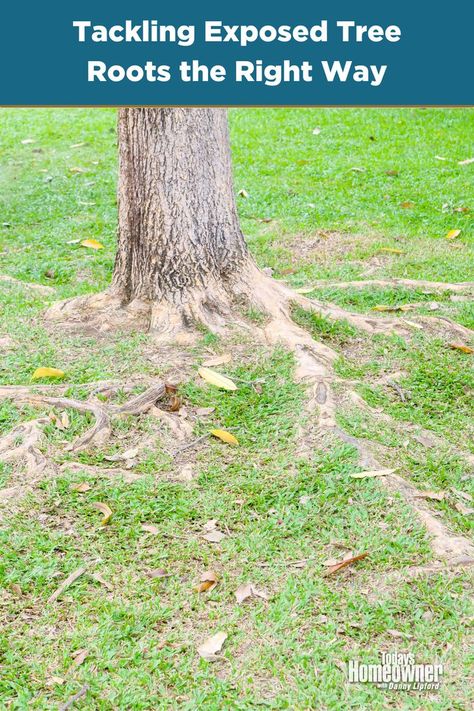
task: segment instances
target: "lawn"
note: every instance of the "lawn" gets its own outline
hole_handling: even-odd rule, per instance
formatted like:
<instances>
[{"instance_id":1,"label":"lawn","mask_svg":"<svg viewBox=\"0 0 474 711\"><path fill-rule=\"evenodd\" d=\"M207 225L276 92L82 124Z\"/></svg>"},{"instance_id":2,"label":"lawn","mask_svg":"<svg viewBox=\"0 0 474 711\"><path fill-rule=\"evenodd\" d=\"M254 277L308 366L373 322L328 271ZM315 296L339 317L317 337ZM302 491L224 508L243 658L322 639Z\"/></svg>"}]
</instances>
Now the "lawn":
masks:
<instances>
[{"instance_id":1,"label":"lawn","mask_svg":"<svg viewBox=\"0 0 474 711\"><path fill-rule=\"evenodd\" d=\"M361 470L355 449L349 443L313 441L302 449L299 433L304 423L305 387L294 382L294 358L281 347L270 351L247 338L220 339L207 332L195 347L157 350L148 334L95 336L61 331L45 325L41 314L53 301L106 288L112 272L116 229L116 111L106 109L0 110L0 274L19 281L0 280L0 385L30 385L36 367L59 367L66 375L58 386L67 396L84 399L100 380L128 385L96 397L120 403L158 379L178 383L183 406L177 416L155 411L113 419L113 442L74 455L67 447L92 424L90 415L67 409L67 421L51 408L0 399L0 439L22 422L44 416L42 451L56 462L54 472L31 481L21 467L0 461L0 619L4 632L0 641L0 708L58 709L80 691L77 709L298 709L384 708L452 710L469 708L469 628L472 582L469 566L430 571L434 559L428 534L408 501L376 480L350 477ZM387 286L341 289L321 282L406 278L448 282L472 281L474 257L473 201L474 111L467 109L239 109L230 112L236 195L242 226L257 263L296 289L314 286L316 298L374 316L374 306L416 306L392 315L410 320L435 315L474 329L474 305L467 295ZM295 309L295 320L338 352L338 390L353 389L373 410L348 401L337 417L347 434L372 441L380 461L423 490L441 495L428 501L431 510L459 536L472 533L473 392L472 354L450 347L447 333L414 329L409 342L398 336L369 336L348 325ZM350 659L378 664L381 652L413 652L417 662L445 664L439 692L387 691L368 684L348 684L345 668ZM235 392L220 391L197 376L197 367L219 354L231 354L231 362L216 368L239 384ZM214 662L201 658L196 649L209 635L222 631L228 638ZM173 417L183 422L198 445L184 450L173 427ZM328 563L341 560L351 552L368 556L330 576ZM237 436L238 447L204 436L213 427ZM234 592L249 581L263 594L238 603ZM196 590L204 571L214 571L218 583L203 593ZM48 600L70 573L86 568L55 600ZM113 514L108 525L102 525L96 502L108 504ZM100 240L102 251L80 246L84 239ZM217 543L204 538L211 529L225 534ZM261 320L260 313L246 313L249 322ZM21 282L50 287L43 293Z\"/></svg>"}]
</instances>

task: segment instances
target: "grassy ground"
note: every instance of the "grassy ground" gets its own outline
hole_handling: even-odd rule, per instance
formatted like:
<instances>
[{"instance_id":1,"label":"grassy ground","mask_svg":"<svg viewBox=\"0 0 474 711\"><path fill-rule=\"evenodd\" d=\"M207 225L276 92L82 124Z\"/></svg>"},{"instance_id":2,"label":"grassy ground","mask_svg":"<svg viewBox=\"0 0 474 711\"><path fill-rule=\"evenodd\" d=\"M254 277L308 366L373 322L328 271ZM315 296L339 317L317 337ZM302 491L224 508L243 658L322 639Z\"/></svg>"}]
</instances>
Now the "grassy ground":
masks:
<instances>
[{"instance_id":1,"label":"grassy ground","mask_svg":"<svg viewBox=\"0 0 474 711\"><path fill-rule=\"evenodd\" d=\"M310 457L301 455L296 438L305 390L293 384L293 358L279 348L272 353L249 342L222 342L207 333L189 353L157 353L145 334L98 339L46 330L40 315L50 301L105 288L111 276L116 224L116 136L113 110L68 110L2 110L0 138L0 273L56 288L47 298L22 286L0 281L0 338L9 334L15 345L0 352L0 384L29 384L37 366L61 367L71 396L85 397L84 384L100 380L181 377L184 402L196 436L215 426L236 434L239 448L211 440L175 460L173 436L153 414L114 422L115 444L74 457L62 446L86 429L88 418L72 411L66 431L46 425L46 447L62 465L59 475L39 482L26 496L1 510L1 623L6 632L0 640L0 706L15 709L57 709L86 683L90 686L77 709L338 709L342 708L467 709L469 705L468 667L469 576L466 570L408 579L406 568L432 561L428 537L408 505L372 480L352 480L350 473L359 470L351 447L315 448ZM472 156L473 110L275 110L233 110L231 120L236 187L249 195L238 199L242 225L257 261L296 288L320 279L343 280L395 276L446 281L473 280L473 166L458 163ZM459 491L473 494L460 449L472 451L472 356L449 348L445 338L417 332L409 346L399 338L367 337L350 327L298 312L298 321L341 353L336 369L373 405L395 418L397 430L349 407L339 414L346 431L378 442L385 465L396 464L401 474L423 489L447 492L444 501L430 503L458 534L470 532L469 516L458 511ZM441 690L435 693L391 692L345 682L344 665L351 659L376 663L382 651L412 651L419 662L443 661L446 670ZM323 289L315 294L363 313L380 304L420 303L415 314L430 313L430 302L437 301L437 313L473 327L473 304L419 291L376 289ZM197 378L195 368L211 353L232 352L226 372L240 384L236 393L218 391ZM133 446L145 436L149 441L131 471L112 476L106 457ZM49 412L0 402L0 437L21 421ZM200 660L195 648L211 633L223 630L229 635L219 662ZM325 577L325 560L342 558L348 550L370 553L366 559L332 577ZM405 426L408 421L436 432L446 446L424 447ZM86 563L89 569L53 604L46 600L69 574ZM235 589L250 580L269 596L236 604ZM204 570L216 570L220 583L208 593L193 590ZM218 545L202 539L204 525L214 518L226 536ZM25 483L12 467L0 464L0 488ZM93 503L106 502L114 512L110 525L102 527ZM70 241L97 238L106 248L95 252ZM404 400L382 377L397 372ZM191 481L180 479L179 467L189 464L195 472ZM83 481L91 488L82 495L70 487ZM155 569L166 569L169 578L149 577ZM74 666L77 650L88 650L83 662ZM215 409L206 417L193 417L202 407ZM462 230L455 240L444 239L451 229ZM91 576L98 572L112 589ZM82 462L83 469L67 465L73 460ZM262 378L257 388L245 383Z\"/></svg>"}]
</instances>

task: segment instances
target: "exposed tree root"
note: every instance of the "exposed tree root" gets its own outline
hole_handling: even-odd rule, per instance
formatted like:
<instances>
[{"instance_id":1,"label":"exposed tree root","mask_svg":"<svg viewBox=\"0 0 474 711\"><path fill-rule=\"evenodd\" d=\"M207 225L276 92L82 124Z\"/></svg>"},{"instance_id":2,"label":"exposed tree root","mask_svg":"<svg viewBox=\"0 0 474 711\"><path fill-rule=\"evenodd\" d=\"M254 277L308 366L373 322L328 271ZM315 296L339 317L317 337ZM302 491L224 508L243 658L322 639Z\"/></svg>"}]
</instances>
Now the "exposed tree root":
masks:
<instances>
[{"instance_id":1,"label":"exposed tree root","mask_svg":"<svg viewBox=\"0 0 474 711\"><path fill-rule=\"evenodd\" d=\"M54 293L55 289L49 286L34 283L24 282L14 278L8 275L4 275L0 274L0 282L5 282L9 283L36 291L44 295L50 295Z\"/></svg>"},{"instance_id":2,"label":"exposed tree root","mask_svg":"<svg viewBox=\"0 0 474 711\"><path fill-rule=\"evenodd\" d=\"M335 380L333 365L338 355L333 349L316 341L292 320L291 309L296 304L330 319L341 319L369 334L396 334L409 337L421 325L401 319L382 316L369 316L348 311L336 305L318 302L296 293L260 272L252 263L248 263L244 271L227 285L209 283L207 289L187 292L187 298L171 302L150 303L137 299L125 305L117 294L111 291L101 294L73 299L51 307L46 315L48 319L103 331L130 329L149 329L159 342L189 343L196 337L197 325L204 326L213 332L224 333L232 326L243 329L269 344L282 344L295 353L296 362L296 380L307 384L309 396L306 406L306 421L311 422L317 412L317 432L321 441L327 435L341 439L357 449L362 467L383 468L374 457L372 444L346 434L336 423L337 400L332 387ZM429 532L435 556L452 564L461 559L474 557L474 546L463 537L453 535L419 497L420 491L400 476L393 474L382 478L382 482L391 491L401 494L411 505ZM77 450L105 440L110 432L110 421L102 406L58 398L36 397L36 402L61 407L72 407L92 412L96 418L96 424L72 446ZM443 291L467 291L474 287L471 283L443 285L436 282L416 282L412 280L379 280L372 282L356 282L355 286L405 286ZM164 385L149 390L120 407L109 409L115 414L138 414L152 407L155 401L164 394ZM235 304L248 304L264 313L269 319L263 327L249 326L239 314ZM442 326L458 335L472 335L467 329L446 319L424 317L423 322ZM348 288L353 283L343 283L342 288ZM35 399L21 395L31 402ZM325 282L321 286L333 285Z\"/></svg>"},{"instance_id":3,"label":"exposed tree root","mask_svg":"<svg viewBox=\"0 0 474 711\"><path fill-rule=\"evenodd\" d=\"M39 447L43 438L42 426L47 420L43 418L29 421L16 426L12 431L0 439L0 461L6 463L11 463L18 462L23 465L29 481L41 476L48 470L54 470L54 464L40 451Z\"/></svg>"},{"instance_id":4,"label":"exposed tree root","mask_svg":"<svg viewBox=\"0 0 474 711\"><path fill-rule=\"evenodd\" d=\"M474 282L447 283L441 282L400 278L385 278L387 279L359 280L342 282L338 281L329 281L321 280L313 283L314 288L331 288L342 289L374 287L392 287L401 286L412 289L442 292L453 292L457 293L474 292Z\"/></svg>"}]
</instances>

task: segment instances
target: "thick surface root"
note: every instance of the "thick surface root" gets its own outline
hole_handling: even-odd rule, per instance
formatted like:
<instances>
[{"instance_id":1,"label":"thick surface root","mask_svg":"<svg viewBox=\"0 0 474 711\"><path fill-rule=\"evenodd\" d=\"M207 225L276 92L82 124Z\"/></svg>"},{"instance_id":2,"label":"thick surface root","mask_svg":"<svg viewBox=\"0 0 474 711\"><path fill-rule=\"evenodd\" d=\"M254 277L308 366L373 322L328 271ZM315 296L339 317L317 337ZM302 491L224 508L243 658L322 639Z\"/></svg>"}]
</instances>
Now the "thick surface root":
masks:
<instances>
[{"instance_id":1,"label":"thick surface root","mask_svg":"<svg viewBox=\"0 0 474 711\"><path fill-rule=\"evenodd\" d=\"M158 342L191 343L203 326L215 333L224 333L235 326L271 345L281 344L296 354L296 380L307 385L306 426L301 432L300 442L307 440L308 429L315 428L319 441L326 436L339 438L357 449L363 468L383 469L375 457L376 445L349 435L336 424L336 409L339 403L332 386L337 379L332 368L338 355L333 349L316 341L292 320L291 309L295 304L329 319L342 319L364 332L371 334L396 334L408 338L425 324L439 325L458 336L465 337L473 332L446 319L423 317L415 323L399 318L353 313L333 304L321 303L294 292L284 285L271 279L249 263L243 273L228 286L209 284L207 289L188 293L185 301L177 303L152 303L136 300L124 306L118 296L110 292L73 299L50 307L46 319L101 331L136 329L152 331ZM106 409L100 404L28 394L18 390L16 398L26 402L90 411L96 418L95 425L71 446L76 451L105 441L111 432L109 414L138 414L151 408L164 393L164 386L160 383L122 406ZM434 556L451 564L474 557L474 547L466 538L452 534L421 498L417 488L397 474L381 477L382 483L408 501L430 534ZM403 279L338 283L319 282L316 286L327 287L401 286L439 291L467 292L474 287L472 283L449 284ZM247 304L264 313L268 319L264 327L250 326L239 314L241 304Z\"/></svg>"},{"instance_id":2,"label":"thick surface root","mask_svg":"<svg viewBox=\"0 0 474 711\"><path fill-rule=\"evenodd\" d=\"M4 282L9 283L38 292L39 294L46 295L50 295L55 293L55 289L52 287L44 285L34 283L26 282L16 279L8 275L4 275L0 274L0 282Z\"/></svg>"},{"instance_id":3,"label":"thick surface root","mask_svg":"<svg viewBox=\"0 0 474 711\"><path fill-rule=\"evenodd\" d=\"M449 283L423 280L418 280L402 278L388 278L384 279L348 281L343 282L337 281L326 281L322 280L314 282L314 288L354 289L372 287L376 287L387 288L401 286L406 288L426 291L460 293L467 293L474 292L474 282Z\"/></svg>"}]
</instances>

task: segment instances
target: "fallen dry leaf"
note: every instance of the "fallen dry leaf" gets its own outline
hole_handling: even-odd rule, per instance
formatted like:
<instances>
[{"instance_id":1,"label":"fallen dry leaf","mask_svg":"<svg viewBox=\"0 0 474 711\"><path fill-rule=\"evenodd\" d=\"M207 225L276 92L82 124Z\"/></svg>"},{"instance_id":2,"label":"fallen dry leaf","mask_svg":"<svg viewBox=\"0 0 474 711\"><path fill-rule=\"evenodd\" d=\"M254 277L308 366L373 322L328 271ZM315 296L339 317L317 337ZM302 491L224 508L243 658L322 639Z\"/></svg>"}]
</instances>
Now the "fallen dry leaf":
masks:
<instances>
[{"instance_id":1,"label":"fallen dry leaf","mask_svg":"<svg viewBox=\"0 0 474 711\"><path fill-rule=\"evenodd\" d=\"M415 495L415 498L420 498L433 500L442 501L445 497L446 496L445 492L425 491L426 492L421 492Z\"/></svg>"},{"instance_id":2,"label":"fallen dry leaf","mask_svg":"<svg viewBox=\"0 0 474 711\"><path fill-rule=\"evenodd\" d=\"M214 571L210 570L203 573L197 586L195 586L195 590L200 593L214 589L217 584L218 580L218 576Z\"/></svg>"},{"instance_id":3,"label":"fallen dry leaf","mask_svg":"<svg viewBox=\"0 0 474 711\"><path fill-rule=\"evenodd\" d=\"M71 173L84 173L85 171L83 168L75 166L74 166L69 169Z\"/></svg>"},{"instance_id":4,"label":"fallen dry leaf","mask_svg":"<svg viewBox=\"0 0 474 711\"><path fill-rule=\"evenodd\" d=\"M215 660L217 655L221 650L228 636L225 632L220 631L209 637L197 648L198 654L204 659L211 661Z\"/></svg>"},{"instance_id":5,"label":"fallen dry leaf","mask_svg":"<svg viewBox=\"0 0 474 711\"><path fill-rule=\"evenodd\" d=\"M325 575L331 575L343 568L356 562L363 559L369 555L367 551L363 553L350 558L347 558L330 566L327 571Z\"/></svg>"},{"instance_id":6,"label":"fallen dry leaf","mask_svg":"<svg viewBox=\"0 0 474 711\"><path fill-rule=\"evenodd\" d=\"M86 142L79 142L81 143L76 143L71 145L71 146L69 147L74 149L82 147L86 145Z\"/></svg>"},{"instance_id":7,"label":"fallen dry leaf","mask_svg":"<svg viewBox=\"0 0 474 711\"><path fill-rule=\"evenodd\" d=\"M260 590L252 583L246 583L240 585L235 592L235 596L238 604L240 604L250 597L258 597L265 600L268 600L268 596L265 592Z\"/></svg>"},{"instance_id":8,"label":"fallen dry leaf","mask_svg":"<svg viewBox=\"0 0 474 711\"><path fill-rule=\"evenodd\" d=\"M159 534L159 529L157 526L150 524L142 524L141 527L143 531L156 535Z\"/></svg>"},{"instance_id":9,"label":"fallen dry leaf","mask_svg":"<svg viewBox=\"0 0 474 711\"><path fill-rule=\"evenodd\" d=\"M210 431L212 435L226 443L233 445L238 445L239 443L236 437L230 433L224 430L218 429L213 429Z\"/></svg>"},{"instance_id":10,"label":"fallen dry leaf","mask_svg":"<svg viewBox=\"0 0 474 711\"><path fill-rule=\"evenodd\" d=\"M202 534L202 539L203 537L206 541L214 543L218 543L222 541L226 536L226 534L225 534L220 531L216 529L214 529Z\"/></svg>"},{"instance_id":11,"label":"fallen dry leaf","mask_svg":"<svg viewBox=\"0 0 474 711\"><path fill-rule=\"evenodd\" d=\"M387 629L387 633L392 637L396 639L411 639L414 638L410 635L406 633L404 633L394 629Z\"/></svg>"},{"instance_id":12,"label":"fallen dry leaf","mask_svg":"<svg viewBox=\"0 0 474 711\"><path fill-rule=\"evenodd\" d=\"M205 367L198 368L198 374L207 382L219 388L224 390L233 391L237 390L236 384L230 379L210 369Z\"/></svg>"},{"instance_id":13,"label":"fallen dry leaf","mask_svg":"<svg viewBox=\"0 0 474 711\"><path fill-rule=\"evenodd\" d=\"M80 240L80 245L83 247L89 248L95 250L99 250L104 249L104 245L100 242L94 239L86 239L81 241Z\"/></svg>"},{"instance_id":14,"label":"fallen dry leaf","mask_svg":"<svg viewBox=\"0 0 474 711\"><path fill-rule=\"evenodd\" d=\"M92 488L87 482L83 482L71 485L70 489L79 493L84 493L88 491Z\"/></svg>"},{"instance_id":15,"label":"fallen dry leaf","mask_svg":"<svg viewBox=\"0 0 474 711\"><path fill-rule=\"evenodd\" d=\"M377 305L371 308L372 310L380 312L405 312L411 310L412 306L408 304L402 305Z\"/></svg>"},{"instance_id":16,"label":"fallen dry leaf","mask_svg":"<svg viewBox=\"0 0 474 711\"><path fill-rule=\"evenodd\" d=\"M74 659L67 671L67 674L70 674L72 672L84 662L90 652L86 648L81 648L72 653L71 656Z\"/></svg>"},{"instance_id":17,"label":"fallen dry leaf","mask_svg":"<svg viewBox=\"0 0 474 711\"><path fill-rule=\"evenodd\" d=\"M107 525L112 517L112 511L107 504L100 502L94 502L91 506L103 514L103 518L101 521L101 525Z\"/></svg>"},{"instance_id":18,"label":"fallen dry leaf","mask_svg":"<svg viewBox=\"0 0 474 711\"><path fill-rule=\"evenodd\" d=\"M219 356L212 357L206 360L202 364L203 366L208 367L217 366L229 363L232 359L232 354L226 353Z\"/></svg>"},{"instance_id":19,"label":"fallen dry leaf","mask_svg":"<svg viewBox=\"0 0 474 711\"><path fill-rule=\"evenodd\" d=\"M356 473L349 474L351 478L359 479L370 478L388 475L394 473L397 469L384 469L380 470L365 471Z\"/></svg>"},{"instance_id":20,"label":"fallen dry leaf","mask_svg":"<svg viewBox=\"0 0 474 711\"><path fill-rule=\"evenodd\" d=\"M0 337L0 350L8 350L14 347L14 343L13 339L9 336L8 335Z\"/></svg>"},{"instance_id":21,"label":"fallen dry leaf","mask_svg":"<svg viewBox=\"0 0 474 711\"><path fill-rule=\"evenodd\" d=\"M105 578L104 580L103 576L99 573L96 572L91 574L91 577L98 582L108 590L113 592L113 587L111 583L109 583Z\"/></svg>"},{"instance_id":22,"label":"fallen dry leaf","mask_svg":"<svg viewBox=\"0 0 474 711\"><path fill-rule=\"evenodd\" d=\"M389 176L397 176L399 175L399 171L395 169L393 169L385 171L385 174Z\"/></svg>"},{"instance_id":23,"label":"fallen dry leaf","mask_svg":"<svg viewBox=\"0 0 474 711\"><path fill-rule=\"evenodd\" d=\"M404 209L410 209L414 207L415 205L416 204L410 201L405 201L401 203L400 202L400 207L402 207Z\"/></svg>"},{"instance_id":24,"label":"fallen dry leaf","mask_svg":"<svg viewBox=\"0 0 474 711\"><path fill-rule=\"evenodd\" d=\"M171 576L170 572L169 574L165 569L158 568L160 569L154 569L149 571L148 575L151 579L155 579L166 578Z\"/></svg>"},{"instance_id":25,"label":"fallen dry leaf","mask_svg":"<svg viewBox=\"0 0 474 711\"><path fill-rule=\"evenodd\" d=\"M206 407L202 408L198 408L196 411L196 415L203 417L207 416L211 414L215 411L215 407L210 407L204 408Z\"/></svg>"},{"instance_id":26,"label":"fallen dry leaf","mask_svg":"<svg viewBox=\"0 0 474 711\"><path fill-rule=\"evenodd\" d=\"M81 567L71 573L63 582L52 595L48 598L47 603L51 603L57 600L59 596L77 580L81 576L86 572L86 567Z\"/></svg>"},{"instance_id":27,"label":"fallen dry leaf","mask_svg":"<svg viewBox=\"0 0 474 711\"><path fill-rule=\"evenodd\" d=\"M474 163L474 158L469 158L464 160L458 161L459 166L460 165L468 165Z\"/></svg>"},{"instance_id":28,"label":"fallen dry leaf","mask_svg":"<svg viewBox=\"0 0 474 711\"><path fill-rule=\"evenodd\" d=\"M454 212L463 213L468 213L470 212L470 208L463 206L459 206L454 208Z\"/></svg>"},{"instance_id":29,"label":"fallen dry leaf","mask_svg":"<svg viewBox=\"0 0 474 711\"><path fill-rule=\"evenodd\" d=\"M379 252L392 254L401 255L405 253L404 251L396 248L386 247L380 247Z\"/></svg>"},{"instance_id":30,"label":"fallen dry leaf","mask_svg":"<svg viewBox=\"0 0 474 711\"><path fill-rule=\"evenodd\" d=\"M452 229L451 231L450 229L446 235L446 239L451 240L455 239L456 238L461 234L461 230L459 229Z\"/></svg>"},{"instance_id":31,"label":"fallen dry leaf","mask_svg":"<svg viewBox=\"0 0 474 711\"><path fill-rule=\"evenodd\" d=\"M246 190L242 189L238 191L238 196L242 197L243 198L248 198L248 194Z\"/></svg>"},{"instance_id":32,"label":"fallen dry leaf","mask_svg":"<svg viewBox=\"0 0 474 711\"><path fill-rule=\"evenodd\" d=\"M56 379L63 378L65 375L64 371L56 368L48 367L40 367L35 370L32 376L32 380L35 380L43 378L54 378Z\"/></svg>"},{"instance_id":33,"label":"fallen dry leaf","mask_svg":"<svg viewBox=\"0 0 474 711\"><path fill-rule=\"evenodd\" d=\"M451 342L453 343L449 343L449 347L454 350L458 350L464 353L469 354L470 354L474 353L474 349L464 344L457 343Z\"/></svg>"},{"instance_id":34,"label":"fallen dry leaf","mask_svg":"<svg viewBox=\"0 0 474 711\"><path fill-rule=\"evenodd\" d=\"M465 515L470 515L474 513L474 508L469 507L464 504L465 503L459 502L454 502L454 507L460 514Z\"/></svg>"},{"instance_id":35,"label":"fallen dry leaf","mask_svg":"<svg viewBox=\"0 0 474 711\"><path fill-rule=\"evenodd\" d=\"M21 142L24 146L25 145L31 144L35 142L35 139L28 138L21 140Z\"/></svg>"}]
</instances>

